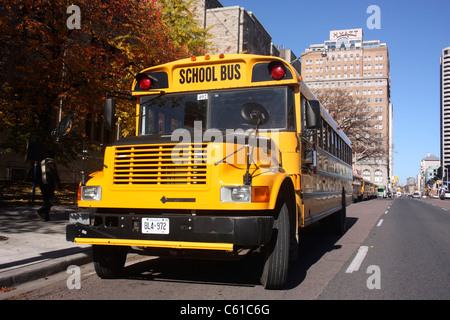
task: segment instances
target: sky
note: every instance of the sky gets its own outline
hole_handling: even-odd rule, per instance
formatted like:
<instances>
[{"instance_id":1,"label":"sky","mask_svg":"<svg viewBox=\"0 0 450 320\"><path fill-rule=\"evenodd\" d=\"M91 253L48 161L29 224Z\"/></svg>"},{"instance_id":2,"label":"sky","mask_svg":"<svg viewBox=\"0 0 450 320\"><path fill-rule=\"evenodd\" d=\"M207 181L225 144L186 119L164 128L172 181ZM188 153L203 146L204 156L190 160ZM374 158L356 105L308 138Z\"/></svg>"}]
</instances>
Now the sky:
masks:
<instances>
[{"instance_id":1,"label":"sky","mask_svg":"<svg viewBox=\"0 0 450 320\"><path fill-rule=\"evenodd\" d=\"M420 160L430 154L440 157L440 59L443 49L450 46L450 0L322 0L318 1L302 0L219 0L225 6L240 6L253 13L271 36L274 44L292 50L297 57L312 44L322 44L329 39L329 32L333 30L363 28L364 40L378 40L387 44L390 58L391 84L391 102L393 106L393 118L394 162L393 175L398 177L400 184L406 184L407 177L417 177L420 170ZM371 4L380 7L380 29L369 29L367 22L372 16L373 12L366 13Z\"/></svg>"}]
</instances>

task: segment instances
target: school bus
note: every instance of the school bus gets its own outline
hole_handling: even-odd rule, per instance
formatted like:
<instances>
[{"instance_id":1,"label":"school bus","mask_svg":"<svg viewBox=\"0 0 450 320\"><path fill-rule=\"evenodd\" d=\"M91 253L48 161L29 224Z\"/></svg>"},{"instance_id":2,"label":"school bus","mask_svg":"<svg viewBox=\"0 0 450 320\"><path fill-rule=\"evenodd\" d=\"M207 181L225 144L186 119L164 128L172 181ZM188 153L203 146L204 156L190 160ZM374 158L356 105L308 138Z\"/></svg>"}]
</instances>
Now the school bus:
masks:
<instances>
[{"instance_id":1,"label":"school bus","mask_svg":"<svg viewBox=\"0 0 450 320\"><path fill-rule=\"evenodd\" d=\"M325 229L340 234L345 232L346 208L352 201L351 143L310 91L292 66L278 57L241 54L222 54L185 59L149 68L138 74L129 93L136 103L136 136L118 140L105 149L103 170L92 174L90 180L80 185L78 207L90 212L89 223L68 224L66 232L67 240L92 245L96 273L102 278L116 278L123 272L126 255L132 249L144 254L159 255L169 254L182 256L200 254L212 258L225 255L231 257L253 254L262 258L258 275L262 285L268 289L281 289L286 282L290 260L296 260L298 253L299 230L320 220ZM113 120L115 99L107 98L105 104L105 119Z\"/></svg>"},{"instance_id":2,"label":"school bus","mask_svg":"<svg viewBox=\"0 0 450 320\"><path fill-rule=\"evenodd\" d=\"M362 201L363 199L364 190L363 181L362 177L355 174L353 174L353 202L356 203Z\"/></svg>"}]
</instances>

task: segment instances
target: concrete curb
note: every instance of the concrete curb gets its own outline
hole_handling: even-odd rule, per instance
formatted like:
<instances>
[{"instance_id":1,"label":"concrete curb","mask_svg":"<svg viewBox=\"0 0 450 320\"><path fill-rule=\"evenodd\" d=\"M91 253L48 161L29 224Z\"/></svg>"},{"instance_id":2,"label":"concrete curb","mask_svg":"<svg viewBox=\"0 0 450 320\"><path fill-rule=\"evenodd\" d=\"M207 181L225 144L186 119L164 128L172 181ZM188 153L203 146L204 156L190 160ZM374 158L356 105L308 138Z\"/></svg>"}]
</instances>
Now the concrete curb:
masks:
<instances>
[{"instance_id":1,"label":"concrete curb","mask_svg":"<svg viewBox=\"0 0 450 320\"><path fill-rule=\"evenodd\" d=\"M92 253L91 248L85 248L76 253L48 260L37 262L31 265L21 266L5 272L0 272L0 288L5 287L11 288L18 285L52 275L66 270L71 265L78 265L78 266L92 262Z\"/></svg>"}]
</instances>

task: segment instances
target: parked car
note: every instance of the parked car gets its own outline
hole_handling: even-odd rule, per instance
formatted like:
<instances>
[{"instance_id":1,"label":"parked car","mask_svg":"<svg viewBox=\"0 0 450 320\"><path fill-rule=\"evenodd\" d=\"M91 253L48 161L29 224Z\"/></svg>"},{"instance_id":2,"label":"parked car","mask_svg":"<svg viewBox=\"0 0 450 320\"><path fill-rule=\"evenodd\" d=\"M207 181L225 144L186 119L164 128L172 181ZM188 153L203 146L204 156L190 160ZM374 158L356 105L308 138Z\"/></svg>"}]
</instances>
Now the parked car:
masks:
<instances>
[{"instance_id":1,"label":"parked car","mask_svg":"<svg viewBox=\"0 0 450 320\"><path fill-rule=\"evenodd\" d=\"M420 198L421 197L421 193L419 191L415 191L417 192L414 192L412 197L415 198Z\"/></svg>"}]
</instances>

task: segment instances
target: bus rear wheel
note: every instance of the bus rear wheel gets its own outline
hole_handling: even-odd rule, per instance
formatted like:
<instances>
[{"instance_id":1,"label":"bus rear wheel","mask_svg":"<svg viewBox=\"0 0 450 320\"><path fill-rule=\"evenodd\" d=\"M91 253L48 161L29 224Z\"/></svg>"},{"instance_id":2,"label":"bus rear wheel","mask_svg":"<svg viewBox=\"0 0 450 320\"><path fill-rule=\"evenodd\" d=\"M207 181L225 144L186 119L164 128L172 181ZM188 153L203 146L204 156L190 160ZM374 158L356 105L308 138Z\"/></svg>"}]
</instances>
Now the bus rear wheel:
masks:
<instances>
[{"instance_id":1,"label":"bus rear wheel","mask_svg":"<svg viewBox=\"0 0 450 320\"><path fill-rule=\"evenodd\" d=\"M346 208L345 204L342 204L342 209L335 213L329 217L330 231L332 234L339 235L344 235L346 231Z\"/></svg>"},{"instance_id":2,"label":"bus rear wheel","mask_svg":"<svg viewBox=\"0 0 450 320\"><path fill-rule=\"evenodd\" d=\"M128 248L120 246L113 246L93 245L92 250L94 264L95 270L98 276L103 279L117 279L123 274Z\"/></svg>"},{"instance_id":3,"label":"bus rear wheel","mask_svg":"<svg viewBox=\"0 0 450 320\"><path fill-rule=\"evenodd\" d=\"M287 279L289 264L290 227L289 214L286 203L283 203L279 211L278 217L274 222L274 227L271 240L262 249L263 256L264 260L263 264L263 268L260 280L265 289L272 289L274 290L281 289L284 285Z\"/></svg>"},{"instance_id":4,"label":"bus rear wheel","mask_svg":"<svg viewBox=\"0 0 450 320\"><path fill-rule=\"evenodd\" d=\"M341 206L342 206L340 210L327 217L319 221L320 228L324 233L328 234L339 235L341 236L345 234L346 230L346 204L345 193L343 190L341 202Z\"/></svg>"}]
</instances>

